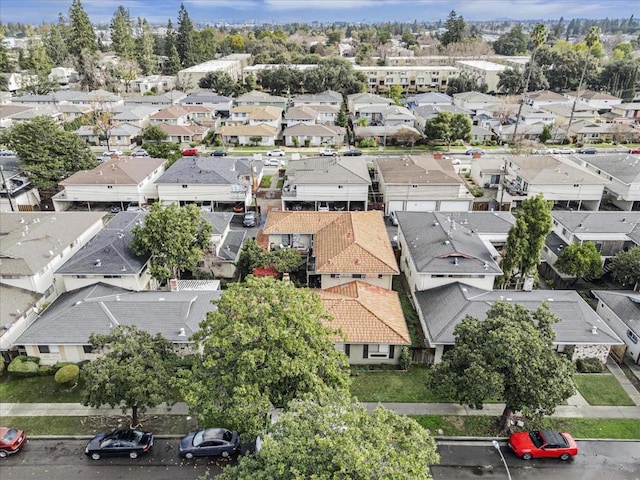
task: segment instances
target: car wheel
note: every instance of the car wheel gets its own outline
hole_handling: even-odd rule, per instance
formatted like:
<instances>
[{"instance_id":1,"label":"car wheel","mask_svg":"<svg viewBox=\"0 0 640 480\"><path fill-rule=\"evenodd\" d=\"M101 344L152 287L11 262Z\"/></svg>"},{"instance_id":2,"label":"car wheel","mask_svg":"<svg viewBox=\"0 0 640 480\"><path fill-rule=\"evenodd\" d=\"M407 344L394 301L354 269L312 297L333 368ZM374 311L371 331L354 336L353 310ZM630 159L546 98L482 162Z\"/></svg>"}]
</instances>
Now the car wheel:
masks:
<instances>
[{"instance_id":1,"label":"car wheel","mask_svg":"<svg viewBox=\"0 0 640 480\"><path fill-rule=\"evenodd\" d=\"M231 454L227 451L223 451L221 455L224 458L228 458L230 455Z\"/></svg>"},{"instance_id":2,"label":"car wheel","mask_svg":"<svg viewBox=\"0 0 640 480\"><path fill-rule=\"evenodd\" d=\"M192 459L194 455L192 454L194 453L188 452L185 454L185 458L190 459Z\"/></svg>"},{"instance_id":3,"label":"car wheel","mask_svg":"<svg viewBox=\"0 0 640 480\"><path fill-rule=\"evenodd\" d=\"M8 455L6 451L0 450L0 458L4 458Z\"/></svg>"},{"instance_id":4,"label":"car wheel","mask_svg":"<svg viewBox=\"0 0 640 480\"><path fill-rule=\"evenodd\" d=\"M138 457L138 453L136 452L130 452L129 457L133 459L137 458Z\"/></svg>"},{"instance_id":5,"label":"car wheel","mask_svg":"<svg viewBox=\"0 0 640 480\"><path fill-rule=\"evenodd\" d=\"M567 453L563 453L560 457L561 460L564 461L565 461L571 458L571 457L572 456Z\"/></svg>"},{"instance_id":6,"label":"car wheel","mask_svg":"<svg viewBox=\"0 0 640 480\"><path fill-rule=\"evenodd\" d=\"M100 459L100 455L97 453L93 453L92 455L91 453L91 458L94 460L98 460Z\"/></svg>"},{"instance_id":7,"label":"car wheel","mask_svg":"<svg viewBox=\"0 0 640 480\"><path fill-rule=\"evenodd\" d=\"M523 453L522 459L525 460L529 460L533 458L533 455L530 453L525 453L524 455Z\"/></svg>"}]
</instances>

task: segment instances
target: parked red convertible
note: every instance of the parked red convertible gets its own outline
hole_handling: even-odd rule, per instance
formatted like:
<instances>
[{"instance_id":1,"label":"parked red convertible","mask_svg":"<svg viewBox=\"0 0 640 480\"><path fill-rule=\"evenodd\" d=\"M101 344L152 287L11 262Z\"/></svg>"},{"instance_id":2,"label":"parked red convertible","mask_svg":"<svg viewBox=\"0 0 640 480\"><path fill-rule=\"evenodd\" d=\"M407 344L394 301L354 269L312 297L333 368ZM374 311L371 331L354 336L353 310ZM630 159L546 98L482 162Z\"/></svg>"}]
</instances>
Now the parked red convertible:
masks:
<instances>
[{"instance_id":1,"label":"parked red convertible","mask_svg":"<svg viewBox=\"0 0 640 480\"><path fill-rule=\"evenodd\" d=\"M515 454L525 460L533 458L559 458L562 460L567 460L578 454L578 447L571 435L565 432L559 432L551 430L538 430L540 431L519 432L512 434L509 439L509 446Z\"/></svg>"}]
</instances>

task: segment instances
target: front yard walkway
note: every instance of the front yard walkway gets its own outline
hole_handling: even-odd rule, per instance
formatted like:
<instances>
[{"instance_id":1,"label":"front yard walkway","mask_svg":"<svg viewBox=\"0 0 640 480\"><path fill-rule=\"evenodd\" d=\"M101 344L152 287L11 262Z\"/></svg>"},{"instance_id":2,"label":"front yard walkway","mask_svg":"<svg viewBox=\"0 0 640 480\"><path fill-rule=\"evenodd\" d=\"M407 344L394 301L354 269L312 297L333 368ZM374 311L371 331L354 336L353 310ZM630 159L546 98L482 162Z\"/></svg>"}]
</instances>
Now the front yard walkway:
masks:
<instances>
[{"instance_id":1,"label":"front yard walkway","mask_svg":"<svg viewBox=\"0 0 640 480\"><path fill-rule=\"evenodd\" d=\"M636 406L640 406L640 393L634 386L627 377L622 370L614 360L609 357L606 364L607 367L611 373L617 380L629 396Z\"/></svg>"}]
</instances>

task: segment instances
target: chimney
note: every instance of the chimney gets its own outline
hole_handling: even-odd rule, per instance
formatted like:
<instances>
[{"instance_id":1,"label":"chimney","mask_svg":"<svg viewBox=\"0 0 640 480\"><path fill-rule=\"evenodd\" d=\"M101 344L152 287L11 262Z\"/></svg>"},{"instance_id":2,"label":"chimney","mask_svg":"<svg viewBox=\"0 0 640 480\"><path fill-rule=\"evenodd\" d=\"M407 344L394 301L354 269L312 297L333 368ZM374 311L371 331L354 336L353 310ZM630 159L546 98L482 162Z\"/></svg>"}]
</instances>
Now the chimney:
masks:
<instances>
[{"instance_id":1,"label":"chimney","mask_svg":"<svg viewBox=\"0 0 640 480\"><path fill-rule=\"evenodd\" d=\"M178 280L175 278L171 278L173 279L169 279L169 287L170 291L175 292L179 291L179 289Z\"/></svg>"},{"instance_id":2,"label":"chimney","mask_svg":"<svg viewBox=\"0 0 640 480\"><path fill-rule=\"evenodd\" d=\"M592 334L596 334L598 333L597 331L598 327L595 325L594 324L591 328L591 332Z\"/></svg>"}]
</instances>

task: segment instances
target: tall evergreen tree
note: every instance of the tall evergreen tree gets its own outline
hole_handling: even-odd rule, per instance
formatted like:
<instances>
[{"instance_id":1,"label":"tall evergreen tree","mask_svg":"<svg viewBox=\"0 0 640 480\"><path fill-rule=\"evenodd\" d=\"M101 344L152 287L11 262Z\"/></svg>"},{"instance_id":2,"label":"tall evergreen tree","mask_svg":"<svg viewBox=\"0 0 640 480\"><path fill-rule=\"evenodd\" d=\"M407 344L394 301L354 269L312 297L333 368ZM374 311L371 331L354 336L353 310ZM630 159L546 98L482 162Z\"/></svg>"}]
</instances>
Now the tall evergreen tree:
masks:
<instances>
[{"instance_id":1,"label":"tall evergreen tree","mask_svg":"<svg viewBox=\"0 0 640 480\"><path fill-rule=\"evenodd\" d=\"M165 73L169 75L174 75L178 73L181 69L181 64L180 57L175 44L172 47L167 63L165 65Z\"/></svg>"},{"instance_id":2,"label":"tall evergreen tree","mask_svg":"<svg viewBox=\"0 0 640 480\"><path fill-rule=\"evenodd\" d=\"M136 43L134 35L134 25L129 12L124 6L120 5L117 9L111 21L110 27L111 37L113 49L121 59L131 59L135 58Z\"/></svg>"},{"instance_id":3,"label":"tall evergreen tree","mask_svg":"<svg viewBox=\"0 0 640 480\"><path fill-rule=\"evenodd\" d=\"M74 0L69 10L70 23L68 33L68 42L70 53L77 59L83 55L83 52L95 53L98 49L97 39L89 18L87 14L84 10L80 0Z\"/></svg>"},{"instance_id":4,"label":"tall evergreen tree","mask_svg":"<svg viewBox=\"0 0 640 480\"><path fill-rule=\"evenodd\" d=\"M444 25L446 30L441 36L440 39L442 46L446 46L452 43L455 43L463 41L465 37L466 24L462 16L458 16L454 10L452 10L447 18Z\"/></svg>"},{"instance_id":5,"label":"tall evergreen tree","mask_svg":"<svg viewBox=\"0 0 640 480\"><path fill-rule=\"evenodd\" d=\"M181 4L180 10L178 16L178 31L176 39L176 46L183 67L187 68L196 64L195 57L196 52L195 51L196 33L195 28L183 4Z\"/></svg>"},{"instance_id":6,"label":"tall evergreen tree","mask_svg":"<svg viewBox=\"0 0 640 480\"><path fill-rule=\"evenodd\" d=\"M156 72L157 68L157 58L154 52L154 41L151 29L146 19L138 18L138 26L139 36L137 39L137 60L143 75L148 75Z\"/></svg>"},{"instance_id":7,"label":"tall evergreen tree","mask_svg":"<svg viewBox=\"0 0 640 480\"><path fill-rule=\"evenodd\" d=\"M64 18L61 15L57 24L52 24L43 38L43 43L51 63L56 66L66 66L70 64L70 56L68 44L65 39L67 27L64 22L65 22Z\"/></svg>"}]
</instances>

